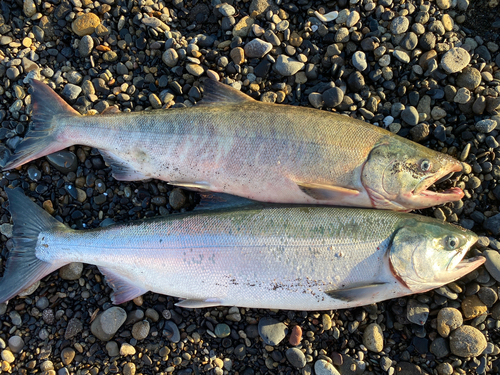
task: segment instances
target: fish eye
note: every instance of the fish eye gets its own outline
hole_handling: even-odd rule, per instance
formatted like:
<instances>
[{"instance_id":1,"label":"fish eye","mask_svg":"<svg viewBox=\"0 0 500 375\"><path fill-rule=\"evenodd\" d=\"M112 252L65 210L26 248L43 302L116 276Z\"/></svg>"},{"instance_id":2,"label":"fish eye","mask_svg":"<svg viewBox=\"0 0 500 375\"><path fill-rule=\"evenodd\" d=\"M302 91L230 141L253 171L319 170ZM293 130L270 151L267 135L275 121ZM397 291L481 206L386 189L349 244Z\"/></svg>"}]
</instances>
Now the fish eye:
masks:
<instances>
[{"instance_id":1,"label":"fish eye","mask_svg":"<svg viewBox=\"0 0 500 375\"><path fill-rule=\"evenodd\" d=\"M459 247L459 241L457 237L453 236L448 236L445 241L446 241L446 245L450 250L454 250Z\"/></svg>"},{"instance_id":2,"label":"fish eye","mask_svg":"<svg viewBox=\"0 0 500 375\"><path fill-rule=\"evenodd\" d=\"M431 162L427 159L422 159L419 164L419 167L422 172L428 172L431 168Z\"/></svg>"}]
</instances>

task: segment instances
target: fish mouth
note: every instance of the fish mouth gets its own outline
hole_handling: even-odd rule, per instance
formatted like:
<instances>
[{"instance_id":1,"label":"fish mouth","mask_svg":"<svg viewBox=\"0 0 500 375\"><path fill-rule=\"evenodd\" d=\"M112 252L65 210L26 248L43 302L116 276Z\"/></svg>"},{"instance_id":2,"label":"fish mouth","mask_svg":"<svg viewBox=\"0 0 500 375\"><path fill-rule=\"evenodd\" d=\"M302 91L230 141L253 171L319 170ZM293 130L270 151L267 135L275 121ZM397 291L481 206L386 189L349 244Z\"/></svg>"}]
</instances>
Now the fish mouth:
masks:
<instances>
[{"instance_id":1,"label":"fish mouth","mask_svg":"<svg viewBox=\"0 0 500 375\"><path fill-rule=\"evenodd\" d=\"M431 205L436 205L446 203L452 201L457 201L463 198L464 194L461 188L455 187L439 192L434 191L429 189L430 186L444 181L448 179L456 172L462 171L462 166L458 163L454 163L451 167L444 170L440 173L437 173L422 180L412 192L413 197L417 197L421 203L427 207Z\"/></svg>"},{"instance_id":2,"label":"fish mouth","mask_svg":"<svg viewBox=\"0 0 500 375\"><path fill-rule=\"evenodd\" d=\"M482 256L477 256L470 258L466 259L462 259L453 269L447 271L443 275L443 281L448 283L456 280L462 277L471 272L482 265L486 260L486 258Z\"/></svg>"}]
</instances>

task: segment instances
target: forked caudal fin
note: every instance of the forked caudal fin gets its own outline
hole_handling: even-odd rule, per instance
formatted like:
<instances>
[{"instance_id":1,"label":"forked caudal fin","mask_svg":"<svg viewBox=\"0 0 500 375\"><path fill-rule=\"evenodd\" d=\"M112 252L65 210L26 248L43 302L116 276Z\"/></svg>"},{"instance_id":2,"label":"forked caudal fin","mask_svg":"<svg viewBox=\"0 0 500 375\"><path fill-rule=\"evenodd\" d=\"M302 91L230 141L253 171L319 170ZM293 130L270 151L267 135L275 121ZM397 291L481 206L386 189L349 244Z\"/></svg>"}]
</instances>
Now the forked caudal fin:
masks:
<instances>
[{"instance_id":1,"label":"forked caudal fin","mask_svg":"<svg viewBox=\"0 0 500 375\"><path fill-rule=\"evenodd\" d=\"M24 138L16 148L14 153L3 168L5 170L15 168L30 161L63 149L69 146L66 142L62 142L59 136L64 126L65 118L71 117L80 116L78 112L72 108L48 86L40 81L31 80L32 91L33 121Z\"/></svg>"},{"instance_id":2,"label":"forked caudal fin","mask_svg":"<svg viewBox=\"0 0 500 375\"><path fill-rule=\"evenodd\" d=\"M10 189L5 189L9 199L9 208L14 222L13 231L13 248L10 252L4 271L3 276L0 280L0 303L6 302L48 274L65 265L65 263L59 263L55 264L44 262L36 257L36 247L40 233L60 229L66 229L66 227L51 216L41 208L32 202L21 191Z\"/></svg>"}]
</instances>

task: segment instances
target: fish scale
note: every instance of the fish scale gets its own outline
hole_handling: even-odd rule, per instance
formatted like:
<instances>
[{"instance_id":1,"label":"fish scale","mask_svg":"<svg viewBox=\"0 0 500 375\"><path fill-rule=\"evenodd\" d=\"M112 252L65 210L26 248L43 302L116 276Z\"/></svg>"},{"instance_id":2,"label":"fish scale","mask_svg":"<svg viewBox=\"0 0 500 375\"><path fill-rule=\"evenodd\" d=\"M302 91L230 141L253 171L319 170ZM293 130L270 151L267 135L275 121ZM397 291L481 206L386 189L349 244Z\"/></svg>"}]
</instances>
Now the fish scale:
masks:
<instances>
[{"instance_id":1,"label":"fish scale","mask_svg":"<svg viewBox=\"0 0 500 375\"><path fill-rule=\"evenodd\" d=\"M428 217L388 211L329 207L269 206L246 202L230 202L230 198L217 197L218 210L203 202L199 211L81 231L73 230L60 223L18 191L7 189L9 208L14 221L12 247L3 277L0 281L0 303L8 300L49 273L71 262L81 262L97 265L113 289L112 300L116 303L126 302L149 291L184 298L178 305L186 307L232 306L305 310L337 309L358 306L431 289L455 280L484 262L484 258L461 262L463 255L478 238L473 233Z\"/></svg>"},{"instance_id":2,"label":"fish scale","mask_svg":"<svg viewBox=\"0 0 500 375\"><path fill-rule=\"evenodd\" d=\"M117 180L133 181L154 178L166 181L173 185L198 190L228 193L256 200L278 203L324 204L346 206L369 207L406 211L460 199L464 193L457 187L438 194L427 189L434 181L463 168L456 160L395 135L385 130L356 119L331 112L301 107L258 102L238 91L209 79L205 84L204 100L194 107L121 113L111 112L96 116L81 116L70 107L47 86L37 81L32 82L33 123L4 168L11 169L34 159L76 144L98 148ZM408 168L394 170L395 163L404 163Z\"/></svg>"}]
</instances>

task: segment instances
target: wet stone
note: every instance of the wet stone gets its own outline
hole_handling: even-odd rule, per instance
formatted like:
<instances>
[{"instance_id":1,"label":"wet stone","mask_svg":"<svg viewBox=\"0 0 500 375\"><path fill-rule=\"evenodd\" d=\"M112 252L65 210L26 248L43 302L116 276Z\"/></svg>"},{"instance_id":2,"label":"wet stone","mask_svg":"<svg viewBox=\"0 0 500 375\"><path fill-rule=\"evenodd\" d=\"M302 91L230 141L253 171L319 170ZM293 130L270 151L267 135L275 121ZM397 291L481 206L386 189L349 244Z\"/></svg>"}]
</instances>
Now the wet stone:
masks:
<instances>
[{"instance_id":1,"label":"wet stone","mask_svg":"<svg viewBox=\"0 0 500 375\"><path fill-rule=\"evenodd\" d=\"M78 160L75 154L69 151L59 151L57 152L46 156L46 157L50 164L60 171L61 173L66 174L70 172L75 172L77 167Z\"/></svg>"},{"instance_id":2,"label":"wet stone","mask_svg":"<svg viewBox=\"0 0 500 375\"><path fill-rule=\"evenodd\" d=\"M171 192L169 196L169 203L171 207L175 210L179 210L181 208L186 204L187 200L187 198L183 190L179 188L174 188Z\"/></svg>"},{"instance_id":3,"label":"wet stone","mask_svg":"<svg viewBox=\"0 0 500 375\"><path fill-rule=\"evenodd\" d=\"M493 288L487 287L481 287L477 295L478 295L479 299L488 307L492 307L498 299L498 297L497 293Z\"/></svg>"},{"instance_id":4,"label":"wet stone","mask_svg":"<svg viewBox=\"0 0 500 375\"><path fill-rule=\"evenodd\" d=\"M450 352L449 346L447 341L446 339L442 337L438 337L431 343L430 348L430 352L436 356L438 358L442 358L447 356Z\"/></svg>"},{"instance_id":5,"label":"wet stone","mask_svg":"<svg viewBox=\"0 0 500 375\"><path fill-rule=\"evenodd\" d=\"M61 353L61 359L62 361L65 366L70 365L73 360L76 354L75 350L72 348L66 347L68 348L64 348Z\"/></svg>"},{"instance_id":6,"label":"wet stone","mask_svg":"<svg viewBox=\"0 0 500 375\"><path fill-rule=\"evenodd\" d=\"M132 335L135 339L139 341L143 340L148 336L150 329L150 325L148 321L144 320L145 321L141 321L134 324L132 330Z\"/></svg>"},{"instance_id":7,"label":"wet stone","mask_svg":"<svg viewBox=\"0 0 500 375\"><path fill-rule=\"evenodd\" d=\"M8 343L9 349L14 353L20 353L24 346L24 342L22 338L21 337L16 335L9 338Z\"/></svg>"}]
</instances>

